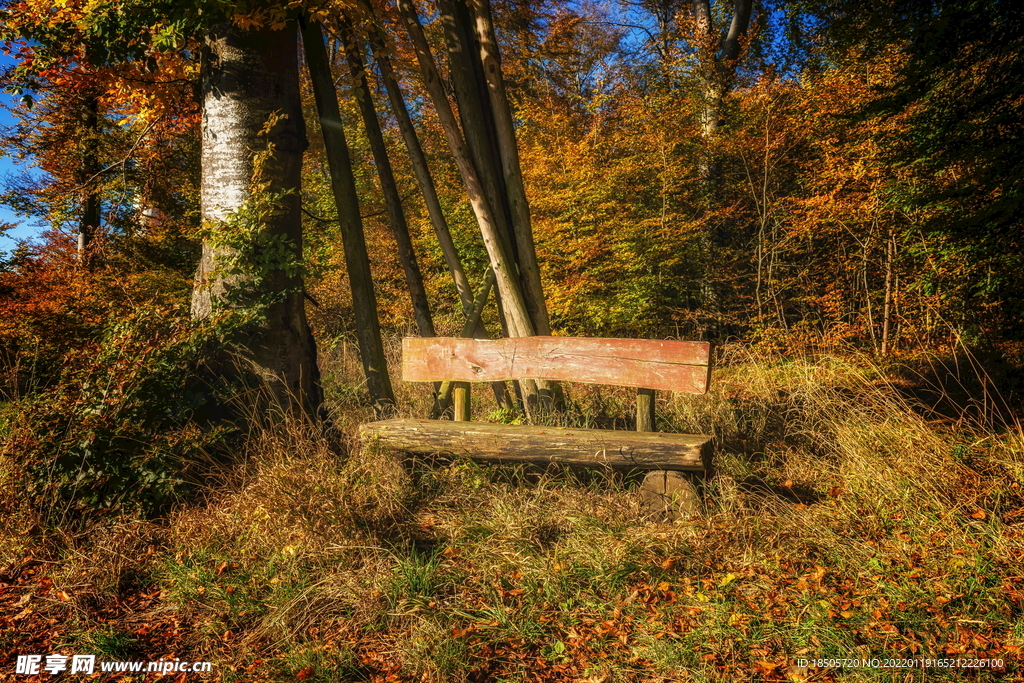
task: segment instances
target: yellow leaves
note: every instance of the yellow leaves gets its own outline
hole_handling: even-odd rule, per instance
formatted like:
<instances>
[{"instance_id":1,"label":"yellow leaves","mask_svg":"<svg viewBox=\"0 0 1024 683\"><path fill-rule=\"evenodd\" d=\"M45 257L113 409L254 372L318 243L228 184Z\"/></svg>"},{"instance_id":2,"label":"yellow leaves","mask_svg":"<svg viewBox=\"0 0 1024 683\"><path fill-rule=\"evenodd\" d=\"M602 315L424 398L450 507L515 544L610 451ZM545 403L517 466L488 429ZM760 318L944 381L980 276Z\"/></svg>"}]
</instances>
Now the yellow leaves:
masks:
<instances>
[{"instance_id":1,"label":"yellow leaves","mask_svg":"<svg viewBox=\"0 0 1024 683\"><path fill-rule=\"evenodd\" d=\"M750 616L742 613L731 613L728 619L728 625L735 627L742 626L748 624L750 620Z\"/></svg>"},{"instance_id":2,"label":"yellow leaves","mask_svg":"<svg viewBox=\"0 0 1024 683\"><path fill-rule=\"evenodd\" d=\"M718 586L722 588L726 587L738 578L736 574L732 573L728 573L719 581Z\"/></svg>"},{"instance_id":3,"label":"yellow leaves","mask_svg":"<svg viewBox=\"0 0 1024 683\"><path fill-rule=\"evenodd\" d=\"M246 13L240 13L233 16L232 20L235 25L244 30L257 30L265 27L269 27L273 30L282 30L287 26L288 20L286 9L279 7L268 9L259 9Z\"/></svg>"}]
</instances>

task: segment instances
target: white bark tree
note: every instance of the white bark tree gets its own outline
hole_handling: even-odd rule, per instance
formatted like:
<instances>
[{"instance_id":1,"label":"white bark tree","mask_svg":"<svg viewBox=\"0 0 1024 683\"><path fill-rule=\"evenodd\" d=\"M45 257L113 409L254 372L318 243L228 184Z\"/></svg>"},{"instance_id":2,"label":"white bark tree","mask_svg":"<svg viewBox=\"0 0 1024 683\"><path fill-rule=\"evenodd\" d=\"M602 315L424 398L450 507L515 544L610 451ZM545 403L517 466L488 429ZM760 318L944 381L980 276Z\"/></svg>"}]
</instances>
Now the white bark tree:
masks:
<instances>
[{"instance_id":1,"label":"white bark tree","mask_svg":"<svg viewBox=\"0 0 1024 683\"><path fill-rule=\"evenodd\" d=\"M211 236L204 244L192 301L193 318L207 318L220 306L238 309L257 304L262 310L253 323L239 331L232 341L239 356L267 383L275 398L283 405L318 413L322 402L315 346L305 315L303 281L300 268L302 253L300 190L302 156L307 143L300 105L296 32L293 24L282 30L265 29L245 31L226 24L210 31L206 37L202 84L202 218ZM262 200L254 191L253 176L258 171L264 197L273 197L273 208L257 218L245 211ZM244 220L256 220L250 244L239 246Z\"/></svg>"}]
</instances>

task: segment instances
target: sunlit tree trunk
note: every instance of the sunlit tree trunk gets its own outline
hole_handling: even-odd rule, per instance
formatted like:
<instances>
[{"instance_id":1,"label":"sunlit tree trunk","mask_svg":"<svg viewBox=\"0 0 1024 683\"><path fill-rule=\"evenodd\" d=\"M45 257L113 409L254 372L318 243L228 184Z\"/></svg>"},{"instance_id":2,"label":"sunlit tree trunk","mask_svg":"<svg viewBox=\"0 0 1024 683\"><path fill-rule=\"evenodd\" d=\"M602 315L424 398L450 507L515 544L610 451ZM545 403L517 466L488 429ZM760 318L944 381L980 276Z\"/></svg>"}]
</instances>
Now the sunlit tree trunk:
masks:
<instances>
[{"instance_id":1,"label":"sunlit tree trunk","mask_svg":"<svg viewBox=\"0 0 1024 683\"><path fill-rule=\"evenodd\" d=\"M473 306L473 292L456 249L447 221L444 215L432 176L423 150L386 52L375 46L374 55L386 89L393 113L397 121L434 230L460 299L464 313L468 316Z\"/></svg>"},{"instance_id":2,"label":"sunlit tree trunk","mask_svg":"<svg viewBox=\"0 0 1024 683\"><path fill-rule=\"evenodd\" d=\"M296 33L293 25L283 30L242 31L232 26L217 27L206 36L202 83L203 109L202 138L202 216L215 238L204 244L191 306L194 318L208 318L220 304L234 308L256 300L268 301L263 318L233 339L240 356L266 381L277 401L318 413L322 404L315 345L305 317L303 280L297 268L241 263L230 269L227 262L239 258L239 250L225 245L234 215L253 201L254 152L272 146L273 150L260 171L267 193L285 193L274 210L258 225L259 239L285 246L284 262L295 264L301 262L302 242L299 189L302 155L307 145L299 95ZM258 280L245 271L263 268Z\"/></svg>"},{"instance_id":3,"label":"sunlit tree trunk","mask_svg":"<svg viewBox=\"0 0 1024 683\"><path fill-rule=\"evenodd\" d=\"M422 77L443 128L456 163L467 189L471 207L477 220L496 280L496 285L504 307L505 319L511 336L534 336L535 330L525 303L507 233L496 216L497 209L492 207L448 100L412 0L398 0L398 6L415 47Z\"/></svg>"},{"instance_id":4,"label":"sunlit tree trunk","mask_svg":"<svg viewBox=\"0 0 1024 683\"><path fill-rule=\"evenodd\" d=\"M536 253L529 206L525 191L511 109L505 88L497 42L492 22L489 0L473 0L473 19L487 94L491 105L495 132L507 197L518 264L527 303L537 334L549 335L551 330Z\"/></svg>"},{"instance_id":5,"label":"sunlit tree trunk","mask_svg":"<svg viewBox=\"0 0 1024 683\"><path fill-rule=\"evenodd\" d=\"M503 289L499 273L498 297L510 336L528 336L551 333L543 299L525 196L519 175L518 192L509 190L507 180L517 178L503 173L504 162L518 172L518 153L509 151L515 146L514 134L511 130L511 114L500 83L500 69L489 21L489 11L483 30L491 44L487 52L496 85L493 97L503 109L509 128L502 148L492 100L482 58L483 51L476 31L473 11L463 0L439 0L438 8L447 47L449 71L455 92L469 159L467 165L475 171L498 236L511 262L508 267L509 277L515 279L515 298L511 300ZM519 389L527 412L539 402L550 404L557 390L546 381L519 380ZM415 43L417 32L422 33L411 0L402 0L400 6ZM512 196L518 200L514 216ZM443 92L434 99L436 108ZM527 222L520 221L525 212ZM453 117L451 127L456 127Z\"/></svg>"},{"instance_id":6,"label":"sunlit tree trunk","mask_svg":"<svg viewBox=\"0 0 1024 683\"><path fill-rule=\"evenodd\" d=\"M475 305L472 289L455 246L420 142L386 52L375 43L374 54L407 150L437 238L457 290L467 322L461 337L489 338L481 319L482 310L494 281L493 271L489 271L487 280L481 287L482 301ZM502 382L491 383L498 407L511 408L512 404L506 385ZM447 400L443 395L439 400L439 406L445 407Z\"/></svg>"},{"instance_id":7,"label":"sunlit tree trunk","mask_svg":"<svg viewBox=\"0 0 1024 683\"><path fill-rule=\"evenodd\" d=\"M890 330L890 325L892 314L894 262L896 247L896 241L895 234L889 233L886 243L884 294L883 307L883 322L881 348L882 355L886 355L891 351Z\"/></svg>"}]
</instances>

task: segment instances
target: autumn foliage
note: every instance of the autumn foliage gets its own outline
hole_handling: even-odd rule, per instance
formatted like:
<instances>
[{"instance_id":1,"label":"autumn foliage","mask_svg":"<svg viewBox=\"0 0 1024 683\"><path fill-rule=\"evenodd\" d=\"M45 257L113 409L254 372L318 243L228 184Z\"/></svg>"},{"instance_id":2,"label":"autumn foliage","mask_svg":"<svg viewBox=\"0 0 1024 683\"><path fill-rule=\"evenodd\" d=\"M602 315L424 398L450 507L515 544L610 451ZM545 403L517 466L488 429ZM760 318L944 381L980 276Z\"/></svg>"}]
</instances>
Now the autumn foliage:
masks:
<instances>
[{"instance_id":1,"label":"autumn foliage","mask_svg":"<svg viewBox=\"0 0 1024 683\"><path fill-rule=\"evenodd\" d=\"M1001 662L970 671L978 681L1021 675L1024 446L1019 420L1024 358L1024 46L1020 12L1001 1L792 0L763 2L415 0L461 135L478 132L460 102L446 11L491 10L552 335L713 340L718 348L712 392L697 398L658 393L657 420L663 431L715 434L718 474L705 485L706 514L676 525L649 525L636 504L632 478L408 460L355 443L356 426L375 418L357 319L378 320L399 414L425 418L435 407L429 389L398 382L399 338L419 332L387 197L365 120L378 117L436 333L458 336L470 316L385 85L382 56L392 65L468 285L477 294L495 265L466 181L396 2L306 2L17 0L0 4L7 123L0 132L0 153L21 164L0 189L0 203L41 230L0 257L0 643L140 659L151 654L218 661L217 680L524 681L843 680L849 671L797 665L803 657L959 657ZM246 124L262 136L285 130L301 167L301 188L275 188L256 171L246 205L224 221L208 221L209 143L211 31L235 37L298 30L299 15L307 35L322 30L341 122L325 121L300 53L298 113ZM259 348L263 308L212 304L201 321L192 296L219 276L243 303L260 274L284 272L289 299L309 318L324 404L312 420L266 401L237 339ZM482 419L623 428L634 395L567 383L560 409L536 417L486 396L476 405ZM339 204L323 129L343 130L357 200ZM353 300L351 240L354 222L365 232L374 316ZM509 336L509 311L490 294L478 333ZM514 224L507 163L492 177L499 222ZM301 240L264 230L287 206L301 210ZM260 140L245 161L272 172L284 149ZM228 255L197 278L204 241ZM899 672L958 681L964 670ZM501 157L496 130L487 130L488 152Z\"/></svg>"}]
</instances>

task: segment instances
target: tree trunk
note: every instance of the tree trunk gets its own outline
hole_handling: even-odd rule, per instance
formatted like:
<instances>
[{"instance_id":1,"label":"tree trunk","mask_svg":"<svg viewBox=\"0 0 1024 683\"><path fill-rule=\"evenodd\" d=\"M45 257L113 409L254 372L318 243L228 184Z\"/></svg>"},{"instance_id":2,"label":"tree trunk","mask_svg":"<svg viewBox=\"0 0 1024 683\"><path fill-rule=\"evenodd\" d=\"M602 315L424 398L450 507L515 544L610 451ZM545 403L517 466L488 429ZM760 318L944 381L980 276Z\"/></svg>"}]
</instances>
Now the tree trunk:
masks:
<instances>
[{"instance_id":1,"label":"tree trunk","mask_svg":"<svg viewBox=\"0 0 1024 683\"><path fill-rule=\"evenodd\" d=\"M466 186L471 206L479 225L495 276L509 331L512 336L534 336L535 329L526 306L508 239L508 234L502 230L486 194L446 95L412 0L398 0L398 6L415 47L424 83L437 112L461 175Z\"/></svg>"},{"instance_id":2,"label":"tree trunk","mask_svg":"<svg viewBox=\"0 0 1024 683\"><path fill-rule=\"evenodd\" d=\"M550 324L544 296L536 253L529 207L525 191L511 109L505 88L500 60L500 56L492 22L489 0L473 0L476 36L478 41L482 66L493 117L510 212L519 269L523 283L525 298L538 335L550 335Z\"/></svg>"},{"instance_id":3,"label":"tree trunk","mask_svg":"<svg viewBox=\"0 0 1024 683\"><path fill-rule=\"evenodd\" d=\"M463 131L472 162L481 181L498 230L504 237L511 259L515 264L515 273L532 329L538 333L537 321L524 280L519 259L519 249L512 223L508 192L502 172L494 119L490 101L486 94L487 87L479 54L480 50L472 25L472 19L468 7L458 0L438 0L437 5L446 43L450 79L453 84ZM548 386L542 390L536 380L523 379L516 382L522 404L528 416L538 402L544 400L550 404ZM528 336L512 332L511 336ZM499 289L499 311L502 311Z\"/></svg>"},{"instance_id":4,"label":"tree trunk","mask_svg":"<svg viewBox=\"0 0 1024 683\"><path fill-rule=\"evenodd\" d=\"M98 98L91 93L84 100L84 125L83 156L80 181L83 195L77 242L77 252L80 266L91 271L93 264L92 242L99 228L101 217L101 204L97 187L99 168L97 154L99 127Z\"/></svg>"},{"instance_id":5,"label":"tree trunk","mask_svg":"<svg viewBox=\"0 0 1024 683\"><path fill-rule=\"evenodd\" d=\"M882 356L888 355L890 348L890 327L893 292L893 268L895 253L895 234L890 233L886 243L885 277L884 286L883 314L883 323L881 347Z\"/></svg>"},{"instance_id":6,"label":"tree trunk","mask_svg":"<svg viewBox=\"0 0 1024 683\"><path fill-rule=\"evenodd\" d=\"M703 201L707 206L712 203L717 193L720 170L720 161L714 146L722 124L724 99L735 78L737 62L741 51L741 42L747 35L753 0L735 0L729 30L724 35L714 24L710 0L693 0L694 26L694 40L699 66L702 97L698 121L704 143L705 155L701 168ZM710 316L709 328L713 336L718 333L718 319L721 306L721 294L711 274L715 271L714 260L722 239L716 226L704 219L698 239L705 260L703 281L701 285L705 308Z\"/></svg>"},{"instance_id":7,"label":"tree trunk","mask_svg":"<svg viewBox=\"0 0 1024 683\"><path fill-rule=\"evenodd\" d=\"M384 197L389 220L398 245L398 251L411 299L418 332L421 337L434 337L435 333L423 280L416 258L404 211L383 135L372 98L362 59L350 35L344 39L350 72L357 86L355 96L358 102Z\"/></svg>"},{"instance_id":8,"label":"tree trunk","mask_svg":"<svg viewBox=\"0 0 1024 683\"><path fill-rule=\"evenodd\" d=\"M473 305L473 292L459 257L440 203L427 161L388 57L385 51L375 44L374 48L375 60L380 70L394 114L404 141L434 230L453 279L464 313L468 315Z\"/></svg>"},{"instance_id":9,"label":"tree trunk","mask_svg":"<svg viewBox=\"0 0 1024 683\"><path fill-rule=\"evenodd\" d=\"M202 217L215 236L204 244L192 301L193 318L206 318L218 307L249 308L259 304L261 316L232 339L241 356L267 383L274 398L282 405L319 413L322 403L315 344L305 317L303 280L297 265L302 257L300 190L302 156L307 144L299 97L296 32L293 25L283 30L243 31L233 26L218 26L206 36L202 84L203 105L202 158ZM272 211L254 229L254 245L238 244L239 222L247 220L241 212L261 198L254 194L252 185L257 149L272 149L259 172L267 193L280 194ZM280 263L264 264L260 258L261 246L280 245L283 253Z\"/></svg>"},{"instance_id":10,"label":"tree trunk","mask_svg":"<svg viewBox=\"0 0 1024 683\"><path fill-rule=\"evenodd\" d=\"M332 187L341 229L356 322L356 331L361 361L367 381L367 385L375 410L379 415L392 411L395 401L382 343L376 302L351 163L321 28L317 22L302 21L303 42L327 155Z\"/></svg>"},{"instance_id":11,"label":"tree trunk","mask_svg":"<svg viewBox=\"0 0 1024 683\"><path fill-rule=\"evenodd\" d=\"M494 273L489 268L486 280L475 298L450 232L427 161L386 51L383 47L383 42L374 38L371 42L375 60L379 68L395 116L409 155L433 227L455 285L467 322L460 335L465 337L490 338L481 319L482 311L494 282ZM513 404L504 383L491 383L497 404L501 408L511 408ZM442 410L448 405L443 388L438 397L438 408Z\"/></svg>"},{"instance_id":12,"label":"tree trunk","mask_svg":"<svg viewBox=\"0 0 1024 683\"><path fill-rule=\"evenodd\" d=\"M437 5L446 43L450 81L455 92L462 129L473 163L484 187L485 194L500 228L508 237L512 258L517 260L506 190L500 168L500 161L490 103L486 95L482 67L477 56L478 50L465 5L455 0L438 0Z\"/></svg>"}]
</instances>

